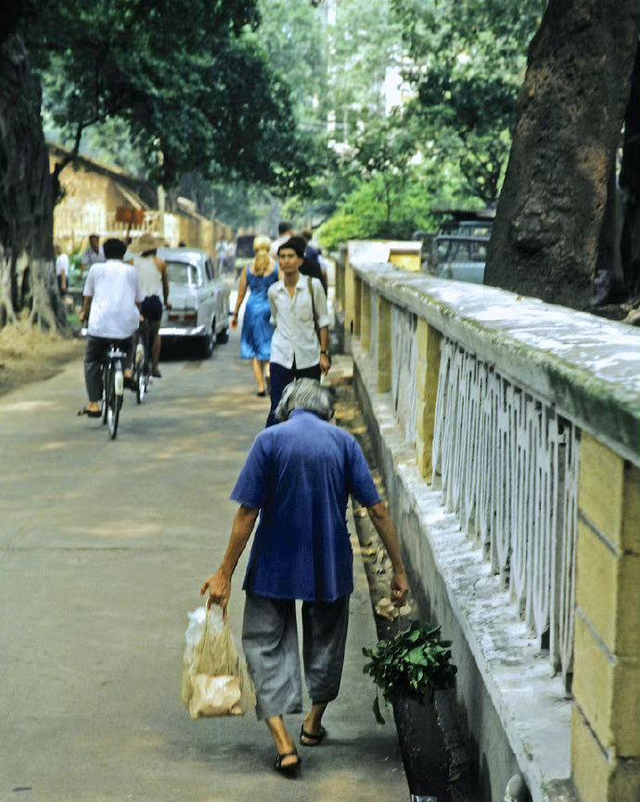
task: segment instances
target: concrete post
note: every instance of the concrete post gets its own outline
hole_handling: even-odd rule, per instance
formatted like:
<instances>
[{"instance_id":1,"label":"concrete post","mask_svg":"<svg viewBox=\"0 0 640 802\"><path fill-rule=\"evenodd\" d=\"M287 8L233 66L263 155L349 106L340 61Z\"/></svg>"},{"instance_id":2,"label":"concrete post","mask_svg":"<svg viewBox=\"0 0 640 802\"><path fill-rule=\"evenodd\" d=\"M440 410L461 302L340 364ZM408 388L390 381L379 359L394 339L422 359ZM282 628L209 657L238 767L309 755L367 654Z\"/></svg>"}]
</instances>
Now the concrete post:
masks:
<instances>
[{"instance_id":1,"label":"concrete post","mask_svg":"<svg viewBox=\"0 0 640 802\"><path fill-rule=\"evenodd\" d=\"M335 268L336 272L335 277L335 303L336 313L344 312L344 261L340 256L335 259Z\"/></svg>"},{"instance_id":2,"label":"concrete post","mask_svg":"<svg viewBox=\"0 0 640 802\"><path fill-rule=\"evenodd\" d=\"M419 318L417 332L417 345L418 349L416 386L417 398L416 455L418 466L425 480L430 482L432 478L432 452L439 371L440 367L440 354L441 334L423 319Z\"/></svg>"},{"instance_id":3,"label":"concrete post","mask_svg":"<svg viewBox=\"0 0 640 802\"><path fill-rule=\"evenodd\" d=\"M349 262L348 253L345 256L344 296L344 317L345 353L351 353L351 339L354 334L355 320L356 280L356 276Z\"/></svg>"},{"instance_id":4,"label":"concrete post","mask_svg":"<svg viewBox=\"0 0 640 802\"><path fill-rule=\"evenodd\" d=\"M390 392L391 388L391 378L392 346L391 342L392 332L392 316L391 305L382 295L377 295L378 313L378 364L377 368L378 382L378 391L382 393Z\"/></svg>"},{"instance_id":5,"label":"concrete post","mask_svg":"<svg viewBox=\"0 0 640 802\"><path fill-rule=\"evenodd\" d=\"M581 802L636 802L640 797L639 661L638 657L640 618L640 471L590 435L582 434L580 463L578 544L577 549L575 647L573 691L575 702L572 719L572 774Z\"/></svg>"},{"instance_id":6,"label":"concrete post","mask_svg":"<svg viewBox=\"0 0 640 802\"><path fill-rule=\"evenodd\" d=\"M362 292L362 280L356 275L355 280L354 314L353 315L353 336L359 338L361 334L361 314Z\"/></svg>"},{"instance_id":7,"label":"concrete post","mask_svg":"<svg viewBox=\"0 0 640 802\"><path fill-rule=\"evenodd\" d=\"M371 291L368 284L362 283L361 302L360 325L360 339L362 348L369 352L371 348Z\"/></svg>"}]
</instances>

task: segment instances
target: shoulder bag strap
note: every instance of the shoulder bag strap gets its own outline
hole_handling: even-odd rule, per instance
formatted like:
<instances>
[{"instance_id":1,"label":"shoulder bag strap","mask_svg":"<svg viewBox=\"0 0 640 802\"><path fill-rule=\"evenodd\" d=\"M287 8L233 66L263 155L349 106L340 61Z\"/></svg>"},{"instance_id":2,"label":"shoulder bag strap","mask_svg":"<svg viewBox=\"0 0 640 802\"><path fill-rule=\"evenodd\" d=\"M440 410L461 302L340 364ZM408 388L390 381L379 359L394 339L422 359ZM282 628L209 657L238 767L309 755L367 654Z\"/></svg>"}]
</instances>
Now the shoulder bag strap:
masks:
<instances>
[{"instance_id":1,"label":"shoulder bag strap","mask_svg":"<svg viewBox=\"0 0 640 802\"><path fill-rule=\"evenodd\" d=\"M308 288L311 298L312 310L313 317L314 327L319 344L320 342L320 334L317 319L313 289L312 280L312 276L307 276L307 280Z\"/></svg>"}]
</instances>

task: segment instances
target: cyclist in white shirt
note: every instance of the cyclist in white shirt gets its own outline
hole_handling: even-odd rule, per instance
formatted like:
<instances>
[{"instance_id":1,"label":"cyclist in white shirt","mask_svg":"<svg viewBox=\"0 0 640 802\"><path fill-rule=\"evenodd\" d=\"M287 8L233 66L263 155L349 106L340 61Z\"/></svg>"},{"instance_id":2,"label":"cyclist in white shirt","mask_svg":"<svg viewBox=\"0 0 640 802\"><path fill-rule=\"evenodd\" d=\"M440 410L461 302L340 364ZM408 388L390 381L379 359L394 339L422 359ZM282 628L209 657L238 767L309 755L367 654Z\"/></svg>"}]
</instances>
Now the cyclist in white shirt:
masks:
<instances>
[{"instance_id":1,"label":"cyclist in white shirt","mask_svg":"<svg viewBox=\"0 0 640 802\"><path fill-rule=\"evenodd\" d=\"M87 346L84 363L85 379L89 402L79 413L99 418L102 393L102 363L111 343L115 344L126 354L130 352L132 334L137 330L140 320L140 307L143 297L140 292L136 270L133 266L122 261L126 248L125 242L112 238L104 243L105 262L92 265L85 283L83 308L80 317L81 321L88 320L87 333ZM130 379L131 371L125 371L125 377Z\"/></svg>"},{"instance_id":2,"label":"cyclist in white shirt","mask_svg":"<svg viewBox=\"0 0 640 802\"><path fill-rule=\"evenodd\" d=\"M169 286L166 262L157 257L157 249L166 244L162 238L150 232L146 232L137 239L133 241L129 247L129 253L133 254L133 263L137 272L140 291L143 298L141 310L147 324L149 340L151 347L151 376L161 378L159 363L161 348L161 338L159 334L163 308L163 299L165 308L170 309L169 296Z\"/></svg>"}]
</instances>

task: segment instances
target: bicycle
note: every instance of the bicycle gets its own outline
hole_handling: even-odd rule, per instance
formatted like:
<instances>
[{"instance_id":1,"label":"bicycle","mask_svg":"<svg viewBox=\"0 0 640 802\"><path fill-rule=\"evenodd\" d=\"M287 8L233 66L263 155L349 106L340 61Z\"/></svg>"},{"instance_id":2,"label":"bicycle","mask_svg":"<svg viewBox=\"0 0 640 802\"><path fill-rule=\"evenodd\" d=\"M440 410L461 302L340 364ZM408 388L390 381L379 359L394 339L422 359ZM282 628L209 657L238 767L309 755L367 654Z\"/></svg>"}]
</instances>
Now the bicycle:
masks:
<instances>
[{"instance_id":1,"label":"bicycle","mask_svg":"<svg viewBox=\"0 0 640 802\"><path fill-rule=\"evenodd\" d=\"M107 425L109 434L113 441L116 437L118 428L120 411L123 402L124 388L124 380L123 361L126 355L119 347L112 343L105 358L103 366L103 376L102 417L103 425Z\"/></svg>"},{"instance_id":2,"label":"bicycle","mask_svg":"<svg viewBox=\"0 0 640 802\"><path fill-rule=\"evenodd\" d=\"M135 390L137 404L141 404L148 391L150 382L149 333L149 327L145 320L141 324L136 334L135 341L133 372L133 382Z\"/></svg>"}]
</instances>

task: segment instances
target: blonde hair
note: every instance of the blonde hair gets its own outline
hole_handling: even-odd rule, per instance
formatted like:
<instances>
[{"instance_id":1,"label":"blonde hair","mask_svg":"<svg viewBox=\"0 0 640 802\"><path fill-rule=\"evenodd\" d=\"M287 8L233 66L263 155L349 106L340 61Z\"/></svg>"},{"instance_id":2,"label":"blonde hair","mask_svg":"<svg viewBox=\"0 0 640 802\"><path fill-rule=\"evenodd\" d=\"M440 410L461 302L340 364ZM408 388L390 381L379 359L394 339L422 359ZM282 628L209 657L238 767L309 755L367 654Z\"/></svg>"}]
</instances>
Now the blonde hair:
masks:
<instances>
[{"instance_id":1,"label":"blonde hair","mask_svg":"<svg viewBox=\"0 0 640 802\"><path fill-rule=\"evenodd\" d=\"M254 239L253 246L255 254L254 260L252 264L252 272L257 276L261 276L268 272L271 266L271 259L269 251L271 244L269 237L263 236L259 236Z\"/></svg>"}]
</instances>

